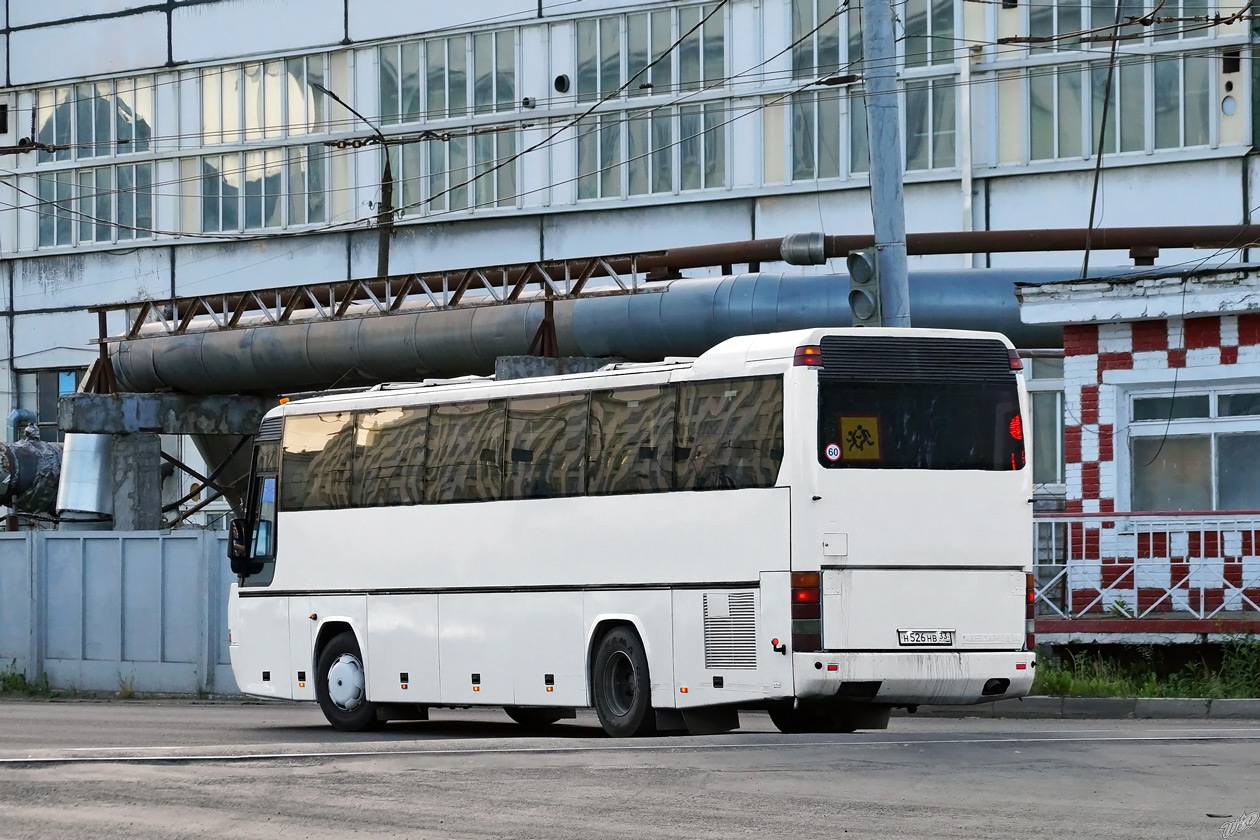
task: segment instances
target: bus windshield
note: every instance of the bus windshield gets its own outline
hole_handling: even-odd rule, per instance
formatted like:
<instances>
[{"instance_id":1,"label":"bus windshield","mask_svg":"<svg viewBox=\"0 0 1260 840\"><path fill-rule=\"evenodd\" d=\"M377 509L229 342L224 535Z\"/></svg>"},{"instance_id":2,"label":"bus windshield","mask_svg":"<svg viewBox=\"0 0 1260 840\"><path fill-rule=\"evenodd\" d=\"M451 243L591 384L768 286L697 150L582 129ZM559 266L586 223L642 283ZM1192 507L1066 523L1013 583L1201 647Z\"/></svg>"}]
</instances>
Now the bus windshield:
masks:
<instances>
[{"instance_id":1,"label":"bus windshield","mask_svg":"<svg viewBox=\"0 0 1260 840\"><path fill-rule=\"evenodd\" d=\"M818 459L827 468L915 469L922 470L1018 470L1024 466L1025 458L1016 382L1012 376L1009 382L820 382L819 391Z\"/></svg>"}]
</instances>

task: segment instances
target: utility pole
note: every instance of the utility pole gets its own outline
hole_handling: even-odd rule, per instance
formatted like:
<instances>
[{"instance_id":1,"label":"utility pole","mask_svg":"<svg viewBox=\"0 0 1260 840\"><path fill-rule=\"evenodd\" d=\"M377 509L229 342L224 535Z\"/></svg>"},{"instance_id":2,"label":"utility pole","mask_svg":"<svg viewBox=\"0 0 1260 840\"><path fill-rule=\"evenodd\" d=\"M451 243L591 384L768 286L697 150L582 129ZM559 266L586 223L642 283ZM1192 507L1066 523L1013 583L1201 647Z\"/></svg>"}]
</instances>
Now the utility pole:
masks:
<instances>
[{"instance_id":1,"label":"utility pole","mask_svg":"<svg viewBox=\"0 0 1260 840\"><path fill-rule=\"evenodd\" d=\"M387 139L375 124L357 111L331 90L313 81L310 85L339 104L359 119L375 133L377 142L381 147L384 160L381 182L381 199L377 208L378 250L377 276L381 278L389 277L389 260L390 240L393 234L393 199L394 183Z\"/></svg>"},{"instance_id":2,"label":"utility pole","mask_svg":"<svg viewBox=\"0 0 1260 840\"><path fill-rule=\"evenodd\" d=\"M883 326L908 327L911 323L909 301L903 185L902 145L900 137L896 61L891 0L861 0L863 59L870 161L869 172L874 238L877 255Z\"/></svg>"}]
</instances>

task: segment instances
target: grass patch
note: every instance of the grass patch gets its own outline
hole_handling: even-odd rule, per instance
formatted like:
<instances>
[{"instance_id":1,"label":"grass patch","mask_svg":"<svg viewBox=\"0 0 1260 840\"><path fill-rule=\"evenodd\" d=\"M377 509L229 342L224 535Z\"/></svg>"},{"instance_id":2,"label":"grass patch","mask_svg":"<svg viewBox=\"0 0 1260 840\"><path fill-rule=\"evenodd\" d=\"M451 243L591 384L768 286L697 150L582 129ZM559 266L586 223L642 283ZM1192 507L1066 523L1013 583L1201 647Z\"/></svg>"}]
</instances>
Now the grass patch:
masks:
<instances>
[{"instance_id":1,"label":"grass patch","mask_svg":"<svg viewBox=\"0 0 1260 840\"><path fill-rule=\"evenodd\" d=\"M29 681L24 673L16 671L16 660L12 660L6 670L0 670L0 694L7 693L24 694L30 696L53 696L46 673L41 675L40 679L34 682Z\"/></svg>"},{"instance_id":2,"label":"grass patch","mask_svg":"<svg viewBox=\"0 0 1260 840\"><path fill-rule=\"evenodd\" d=\"M1201 661L1188 663L1177 670L1168 673L1158 667L1158 654L1155 646L1145 645L1136 647L1137 656L1123 658L1093 654L1065 652L1057 661L1048 656L1039 656L1036 679L1032 688L1032 694L1091 697L1188 697L1218 699L1260 697L1260 640L1248 636L1231 639L1221 645L1219 665Z\"/></svg>"}]
</instances>

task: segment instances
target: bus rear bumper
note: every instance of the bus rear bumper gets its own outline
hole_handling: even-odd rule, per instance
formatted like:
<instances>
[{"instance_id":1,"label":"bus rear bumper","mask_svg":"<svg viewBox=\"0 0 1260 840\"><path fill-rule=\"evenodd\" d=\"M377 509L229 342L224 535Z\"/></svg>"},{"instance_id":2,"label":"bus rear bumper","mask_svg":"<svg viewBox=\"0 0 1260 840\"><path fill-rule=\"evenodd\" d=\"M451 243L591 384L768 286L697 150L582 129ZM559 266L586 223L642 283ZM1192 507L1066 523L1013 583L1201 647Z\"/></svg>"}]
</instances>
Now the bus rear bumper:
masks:
<instances>
[{"instance_id":1,"label":"bus rear bumper","mask_svg":"<svg viewBox=\"0 0 1260 840\"><path fill-rule=\"evenodd\" d=\"M965 651L905 652L896 651L853 653L829 652L793 654L795 693L798 698L839 698L883 704L972 704L1029 694L1035 674L1035 654L1031 652L969 652Z\"/></svg>"}]
</instances>

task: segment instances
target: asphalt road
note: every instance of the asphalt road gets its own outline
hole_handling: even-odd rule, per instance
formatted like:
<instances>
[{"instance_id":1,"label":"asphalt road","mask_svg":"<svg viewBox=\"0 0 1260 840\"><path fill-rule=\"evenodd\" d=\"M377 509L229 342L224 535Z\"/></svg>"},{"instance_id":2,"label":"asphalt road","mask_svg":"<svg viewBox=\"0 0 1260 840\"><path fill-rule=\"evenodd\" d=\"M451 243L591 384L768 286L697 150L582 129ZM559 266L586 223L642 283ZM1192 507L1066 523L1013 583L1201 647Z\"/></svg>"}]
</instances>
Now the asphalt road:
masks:
<instances>
[{"instance_id":1,"label":"asphalt road","mask_svg":"<svg viewBox=\"0 0 1260 840\"><path fill-rule=\"evenodd\" d=\"M434 712L430 723L390 724L378 733L351 736L328 729L316 708L305 705L183 702L0 701L0 838L460 838L893 838L1220 838L1222 825L1260 809L1260 723L1197 721L1030 721L894 718L888 731L838 735L780 735L760 713L743 714L740 732L708 737L679 736L621 741L604 738L590 714L556 725L544 738L526 733L497 710ZM1233 834L1237 840L1260 840L1260 825Z\"/></svg>"}]
</instances>

